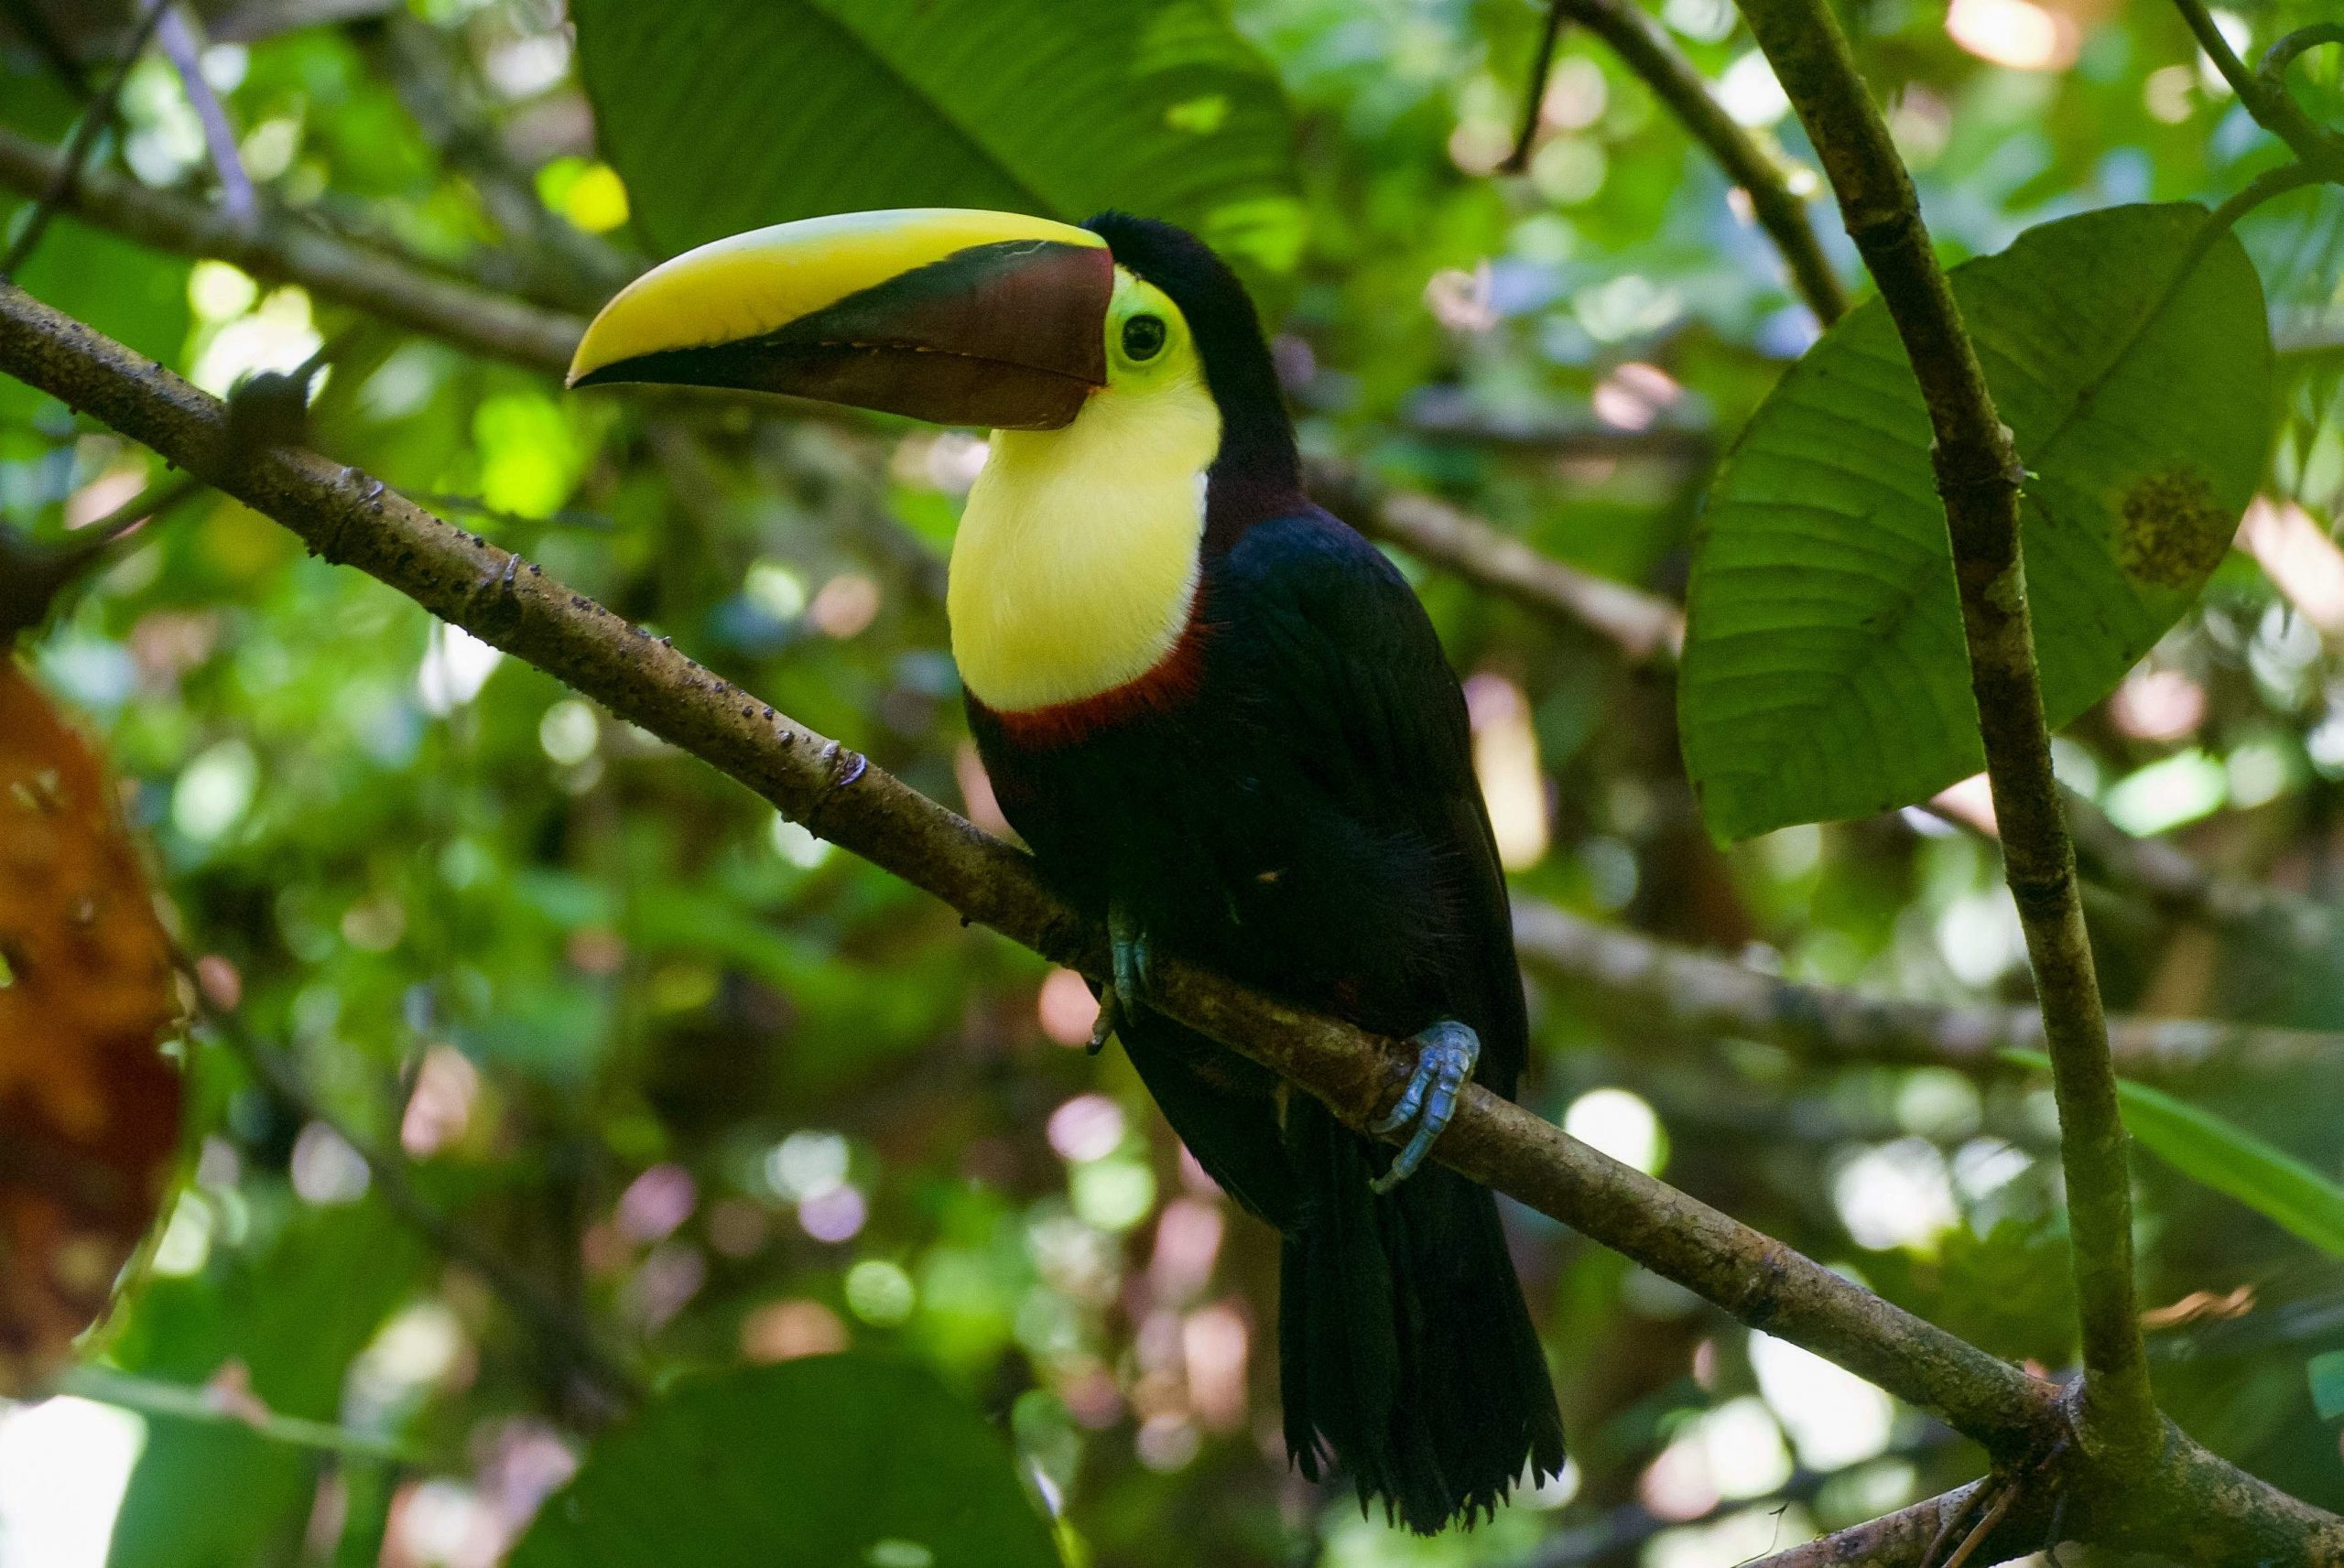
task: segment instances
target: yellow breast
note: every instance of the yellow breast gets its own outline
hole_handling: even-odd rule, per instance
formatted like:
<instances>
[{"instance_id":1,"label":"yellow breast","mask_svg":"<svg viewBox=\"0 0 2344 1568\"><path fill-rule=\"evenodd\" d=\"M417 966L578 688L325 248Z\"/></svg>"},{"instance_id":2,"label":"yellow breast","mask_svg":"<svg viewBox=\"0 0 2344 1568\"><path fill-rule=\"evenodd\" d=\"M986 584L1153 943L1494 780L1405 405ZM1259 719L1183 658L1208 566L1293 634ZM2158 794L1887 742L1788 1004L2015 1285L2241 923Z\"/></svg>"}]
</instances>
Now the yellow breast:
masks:
<instances>
[{"instance_id":1,"label":"yellow breast","mask_svg":"<svg viewBox=\"0 0 2344 1568\"><path fill-rule=\"evenodd\" d=\"M1144 390L1113 388L1094 395L1076 422L1061 430L995 432L987 463L970 494L952 551L948 598L954 656L970 692L995 712L1022 712L1099 696L1145 675L1172 651L1186 627L1199 581L1206 473L1219 442L1219 414L1199 380L1186 375Z\"/></svg>"}]
</instances>

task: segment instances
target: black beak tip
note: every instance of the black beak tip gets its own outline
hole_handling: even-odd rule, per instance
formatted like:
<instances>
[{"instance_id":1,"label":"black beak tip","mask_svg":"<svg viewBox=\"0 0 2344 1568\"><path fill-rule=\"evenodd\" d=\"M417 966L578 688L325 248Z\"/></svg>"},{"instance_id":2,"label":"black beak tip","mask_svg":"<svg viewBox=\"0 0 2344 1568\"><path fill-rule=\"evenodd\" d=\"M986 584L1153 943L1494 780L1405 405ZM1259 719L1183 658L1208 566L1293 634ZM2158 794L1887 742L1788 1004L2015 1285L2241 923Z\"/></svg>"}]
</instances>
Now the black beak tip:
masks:
<instances>
[{"instance_id":1,"label":"black beak tip","mask_svg":"<svg viewBox=\"0 0 2344 1568\"><path fill-rule=\"evenodd\" d=\"M627 362L621 361L580 373L571 373L565 380L565 388L571 390L618 384L629 379L626 373Z\"/></svg>"}]
</instances>

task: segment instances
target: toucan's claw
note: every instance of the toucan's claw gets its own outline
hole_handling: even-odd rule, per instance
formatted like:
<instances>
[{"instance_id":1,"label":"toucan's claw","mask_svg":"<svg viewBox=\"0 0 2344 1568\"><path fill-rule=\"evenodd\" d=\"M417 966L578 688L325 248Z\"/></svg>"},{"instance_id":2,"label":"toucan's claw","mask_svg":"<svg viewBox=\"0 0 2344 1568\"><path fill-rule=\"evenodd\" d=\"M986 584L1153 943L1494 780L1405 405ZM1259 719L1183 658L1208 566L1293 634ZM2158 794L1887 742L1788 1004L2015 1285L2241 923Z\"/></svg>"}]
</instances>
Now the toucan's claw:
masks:
<instances>
[{"instance_id":1,"label":"toucan's claw","mask_svg":"<svg viewBox=\"0 0 2344 1568\"><path fill-rule=\"evenodd\" d=\"M1123 1012L1117 988L1111 980L1102 986L1099 997L1099 1010L1086 1049L1089 1054L1096 1055L1104 1048L1110 1038L1121 1033L1123 1022Z\"/></svg>"},{"instance_id":2,"label":"toucan's claw","mask_svg":"<svg viewBox=\"0 0 2344 1568\"><path fill-rule=\"evenodd\" d=\"M1108 915L1112 978L1101 989L1099 1012L1087 1050L1095 1055L1112 1035L1117 1035L1143 1011L1153 989L1152 946L1148 935L1130 906L1119 900L1111 903Z\"/></svg>"},{"instance_id":3,"label":"toucan's claw","mask_svg":"<svg viewBox=\"0 0 2344 1568\"><path fill-rule=\"evenodd\" d=\"M1443 1020L1414 1036L1420 1054L1407 1085L1393 1109L1371 1128L1379 1134L1395 1132L1414 1120L1416 1130L1383 1175L1371 1180L1370 1186L1377 1195L1387 1193L1416 1171L1452 1119L1457 1102L1477 1063L1481 1048L1477 1034L1468 1026L1455 1020Z\"/></svg>"}]
</instances>

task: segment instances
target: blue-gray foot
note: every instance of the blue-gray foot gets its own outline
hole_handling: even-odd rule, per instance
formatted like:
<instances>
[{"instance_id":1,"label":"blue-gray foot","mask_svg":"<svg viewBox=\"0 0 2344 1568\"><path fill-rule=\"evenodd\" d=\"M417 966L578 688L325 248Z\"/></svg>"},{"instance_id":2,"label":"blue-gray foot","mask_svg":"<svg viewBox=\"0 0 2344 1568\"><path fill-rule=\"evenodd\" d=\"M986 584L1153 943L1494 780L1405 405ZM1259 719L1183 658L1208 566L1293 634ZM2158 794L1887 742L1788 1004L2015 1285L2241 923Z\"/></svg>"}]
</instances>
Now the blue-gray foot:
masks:
<instances>
[{"instance_id":1,"label":"blue-gray foot","mask_svg":"<svg viewBox=\"0 0 2344 1568\"><path fill-rule=\"evenodd\" d=\"M1390 1112L1372 1127L1376 1133L1391 1133L1415 1121L1414 1132L1383 1175L1369 1184L1377 1194L1387 1193L1417 1170L1453 1117L1457 1102L1477 1063L1481 1044L1474 1031L1459 1021L1441 1020L1413 1037L1419 1049L1417 1063L1404 1092Z\"/></svg>"},{"instance_id":2,"label":"blue-gray foot","mask_svg":"<svg viewBox=\"0 0 2344 1568\"><path fill-rule=\"evenodd\" d=\"M1119 900L1111 902L1108 917L1112 978L1101 989L1100 1010L1087 1049L1095 1054L1144 1010L1153 987L1152 953L1149 937L1129 905Z\"/></svg>"}]
</instances>

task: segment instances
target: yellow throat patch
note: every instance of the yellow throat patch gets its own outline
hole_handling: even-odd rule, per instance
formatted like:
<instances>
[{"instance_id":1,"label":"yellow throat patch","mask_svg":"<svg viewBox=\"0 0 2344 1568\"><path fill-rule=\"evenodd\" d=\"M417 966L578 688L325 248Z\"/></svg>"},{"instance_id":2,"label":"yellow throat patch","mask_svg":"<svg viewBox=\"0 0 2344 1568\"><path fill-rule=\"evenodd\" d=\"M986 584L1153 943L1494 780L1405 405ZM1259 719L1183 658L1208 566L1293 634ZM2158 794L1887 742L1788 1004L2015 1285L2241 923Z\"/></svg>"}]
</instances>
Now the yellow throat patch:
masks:
<instances>
[{"instance_id":1,"label":"yellow throat patch","mask_svg":"<svg viewBox=\"0 0 2344 1568\"><path fill-rule=\"evenodd\" d=\"M961 518L951 557L948 599L954 656L970 692L995 712L1024 712L1098 697L1146 674L1173 650L1186 628L1199 581L1207 470L1219 447L1221 423L1185 325L1172 303L1151 286L1121 273L1108 320L1110 380L1071 425L1054 431L997 431ZM1160 349L1136 362L1126 351L1125 329L1135 316L1155 318L1167 329Z\"/></svg>"}]
</instances>

